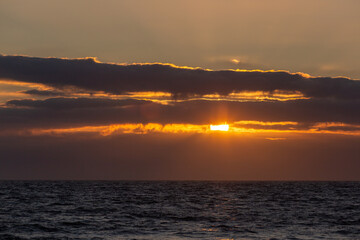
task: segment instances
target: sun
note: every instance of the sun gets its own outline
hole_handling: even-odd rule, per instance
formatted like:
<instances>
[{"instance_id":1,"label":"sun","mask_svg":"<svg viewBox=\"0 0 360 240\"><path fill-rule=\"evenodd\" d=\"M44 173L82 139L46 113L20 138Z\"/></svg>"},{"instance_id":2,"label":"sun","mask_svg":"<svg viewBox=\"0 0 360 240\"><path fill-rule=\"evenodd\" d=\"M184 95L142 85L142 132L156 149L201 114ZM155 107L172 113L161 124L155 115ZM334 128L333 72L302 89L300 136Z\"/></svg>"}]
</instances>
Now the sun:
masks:
<instances>
[{"instance_id":1,"label":"sun","mask_svg":"<svg viewBox=\"0 0 360 240\"><path fill-rule=\"evenodd\" d=\"M228 131L229 129L229 125L227 124L223 124L219 125L210 125L210 130L213 131Z\"/></svg>"}]
</instances>

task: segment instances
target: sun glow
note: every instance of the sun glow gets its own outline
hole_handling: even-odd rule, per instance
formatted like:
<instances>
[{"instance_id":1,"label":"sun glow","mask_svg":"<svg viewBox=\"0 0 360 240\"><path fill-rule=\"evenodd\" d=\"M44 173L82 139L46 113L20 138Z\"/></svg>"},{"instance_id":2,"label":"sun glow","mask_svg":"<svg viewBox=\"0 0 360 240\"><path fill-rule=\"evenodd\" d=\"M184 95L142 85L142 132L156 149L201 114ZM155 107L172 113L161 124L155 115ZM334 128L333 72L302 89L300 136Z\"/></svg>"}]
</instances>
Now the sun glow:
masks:
<instances>
[{"instance_id":1,"label":"sun glow","mask_svg":"<svg viewBox=\"0 0 360 240\"><path fill-rule=\"evenodd\" d=\"M210 125L210 130L215 131L229 131L229 125L227 124L223 124L221 125Z\"/></svg>"}]
</instances>

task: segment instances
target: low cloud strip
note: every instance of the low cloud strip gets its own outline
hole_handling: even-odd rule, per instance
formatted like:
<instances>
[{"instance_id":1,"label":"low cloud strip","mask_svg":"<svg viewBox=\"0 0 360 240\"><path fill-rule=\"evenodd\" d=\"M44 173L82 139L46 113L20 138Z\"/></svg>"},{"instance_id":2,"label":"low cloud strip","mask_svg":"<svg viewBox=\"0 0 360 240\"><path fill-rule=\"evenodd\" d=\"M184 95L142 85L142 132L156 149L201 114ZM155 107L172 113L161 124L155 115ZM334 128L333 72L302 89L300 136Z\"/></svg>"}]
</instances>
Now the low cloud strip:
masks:
<instances>
[{"instance_id":1,"label":"low cloud strip","mask_svg":"<svg viewBox=\"0 0 360 240\"><path fill-rule=\"evenodd\" d=\"M342 77L333 78L329 77L312 77L299 73L291 73L284 71L236 71L230 70L214 71L196 68L180 67L170 64L157 63L153 64L117 64L101 63L92 58L77 59L45 58L22 56L14 56L0 55L0 78L33 83L38 83L57 88L78 88L93 91L101 91L113 94L122 94L130 92L148 91L157 92L169 92L175 96L184 97L194 95L217 94L226 95L233 92L250 91L257 91L272 92L277 90L301 92L305 97L318 98L348 99L349 100L360 99L360 81Z\"/></svg>"}]
</instances>

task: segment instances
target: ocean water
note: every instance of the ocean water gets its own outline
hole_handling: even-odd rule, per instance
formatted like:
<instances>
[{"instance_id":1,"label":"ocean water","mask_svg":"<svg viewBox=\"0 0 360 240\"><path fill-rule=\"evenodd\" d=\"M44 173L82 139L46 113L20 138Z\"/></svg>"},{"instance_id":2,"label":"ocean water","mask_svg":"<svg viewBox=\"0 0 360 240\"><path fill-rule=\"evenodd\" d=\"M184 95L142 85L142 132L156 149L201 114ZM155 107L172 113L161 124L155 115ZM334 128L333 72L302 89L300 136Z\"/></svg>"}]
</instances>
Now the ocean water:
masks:
<instances>
[{"instance_id":1,"label":"ocean water","mask_svg":"<svg viewBox=\"0 0 360 240\"><path fill-rule=\"evenodd\" d=\"M0 181L0 239L201 239L360 239L360 182L191 182L104 181Z\"/></svg>"}]
</instances>

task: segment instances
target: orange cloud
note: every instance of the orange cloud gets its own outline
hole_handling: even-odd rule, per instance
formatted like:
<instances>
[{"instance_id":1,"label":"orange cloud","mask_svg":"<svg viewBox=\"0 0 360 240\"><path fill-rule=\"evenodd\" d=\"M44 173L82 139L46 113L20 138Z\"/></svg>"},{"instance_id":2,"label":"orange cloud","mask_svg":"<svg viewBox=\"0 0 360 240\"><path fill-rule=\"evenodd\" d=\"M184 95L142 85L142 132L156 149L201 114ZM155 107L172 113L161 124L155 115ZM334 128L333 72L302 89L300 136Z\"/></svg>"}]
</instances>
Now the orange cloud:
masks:
<instances>
[{"instance_id":1,"label":"orange cloud","mask_svg":"<svg viewBox=\"0 0 360 240\"><path fill-rule=\"evenodd\" d=\"M95 133L104 136L123 134L145 134L158 133L185 134L189 133L210 134L217 134L210 130L210 125L179 124L166 124L164 125L156 123L150 123L146 124L116 124L100 126L87 126L72 128L42 129L33 129L26 132L32 135L58 135L84 133ZM340 129L333 130L324 128L320 128L321 124L314 126L309 129L265 129L250 127L249 128L243 127L237 127L235 123L234 125L229 125L229 130L223 133L226 134L241 134L252 135L257 134L269 140L283 140L287 139L282 134L290 135L288 134L330 134L353 135L360 135L360 126L357 126L358 129L351 131ZM265 126L284 125L288 124L293 125L298 125L294 122L256 122L261 126ZM253 123L257 121L244 121L242 122Z\"/></svg>"},{"instance_id":2,"label":"orange cloud","mask_svg":"<svg viewBox=\"0 0 360 240\"><path fill-rule=\"evenodd\" d=\"M27 82L12 80L8 79L0 78L0 84L9 85L17 86L21 86L35 88L42 88L46 89L47 87L44 85L40 83L35 83Z\"/></svg>"}]
</instances>

